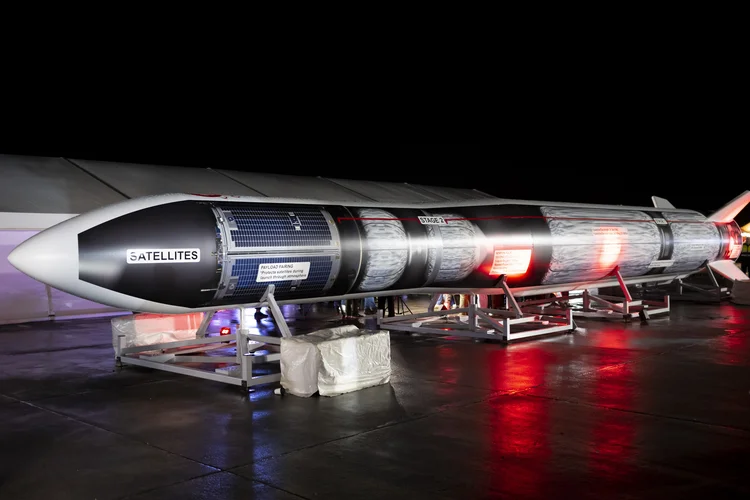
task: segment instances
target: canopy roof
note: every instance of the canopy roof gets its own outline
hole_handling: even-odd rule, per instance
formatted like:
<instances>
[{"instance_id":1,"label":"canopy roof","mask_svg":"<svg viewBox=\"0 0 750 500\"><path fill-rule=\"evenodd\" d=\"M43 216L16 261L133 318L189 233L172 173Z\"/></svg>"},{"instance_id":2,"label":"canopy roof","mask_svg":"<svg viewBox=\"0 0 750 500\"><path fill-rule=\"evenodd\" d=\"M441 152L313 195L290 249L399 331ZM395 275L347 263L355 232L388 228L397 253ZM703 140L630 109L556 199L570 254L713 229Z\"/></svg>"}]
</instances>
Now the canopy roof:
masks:
<instances>
[{"instance_id":1,"label":"canopy roof","mask_svg":"<svg viewBox=\"0 0 750 500\"><path fill-rule=\"evenodd\" d=\"M61 158L6 155L0 155L0 229L41 229L77 214L130 198L169 193L191 193L322 199L338 202L357 201L404 202L487 199L497 199L478 190L430 186L402 183L310 177L204 168L133 164Z\"/></svg>"},{"instance_id":2,"label":"canopy roof","mask_svg":"<svg viewBox=\"0 0 750 500\"><path fill-rule=\"evenodd\" d=\"M498 199L479 190L371 180L366 181L323 177L310 177L220 169L93 161L70 158L5 155L0 154L0 229L43 229L78 214L130 198L170 193L216 194L328 200L332 202L364 202L403 203ZM743 232L750 233L750 224L743 226ZM379 177L383 172L372 172L373 179Z\"/></svg>"}]
</instances>

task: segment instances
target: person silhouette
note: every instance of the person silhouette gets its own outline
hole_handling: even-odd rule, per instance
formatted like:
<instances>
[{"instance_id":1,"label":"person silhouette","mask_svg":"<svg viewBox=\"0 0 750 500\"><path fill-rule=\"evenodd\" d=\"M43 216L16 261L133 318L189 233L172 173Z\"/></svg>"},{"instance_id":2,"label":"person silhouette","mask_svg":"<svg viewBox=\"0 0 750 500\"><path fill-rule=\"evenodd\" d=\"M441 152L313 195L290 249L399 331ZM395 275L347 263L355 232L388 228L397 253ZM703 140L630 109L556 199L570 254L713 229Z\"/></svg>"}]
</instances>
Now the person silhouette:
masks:
<instances>
[{"instance_id":1,"label":"person silhouette","mask_svg":"<svg viewBox=\"0 0 750 500\"><path fill-rule=\"evenodd\" d=\"M387 317L394 317L395 315L394 296L390 295L386 297L378 297L378 309L383 311L383 316L385 317L386 302L387 303L388 315Z\"/></svg>"}]
</instances>

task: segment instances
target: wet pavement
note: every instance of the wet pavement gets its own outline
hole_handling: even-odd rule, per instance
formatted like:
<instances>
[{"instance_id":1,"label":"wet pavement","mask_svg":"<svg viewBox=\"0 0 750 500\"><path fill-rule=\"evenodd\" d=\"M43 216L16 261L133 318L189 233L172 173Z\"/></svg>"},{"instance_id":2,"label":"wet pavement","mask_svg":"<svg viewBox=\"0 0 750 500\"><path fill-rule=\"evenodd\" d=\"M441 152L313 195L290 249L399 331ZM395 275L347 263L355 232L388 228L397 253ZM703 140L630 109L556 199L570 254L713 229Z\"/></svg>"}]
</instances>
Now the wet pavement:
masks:
<instances>
[{"instance_id":1,"label":"wet pavement","mask_svg":"<svg viewBox=\"0 0 750 500\"><path fill-rule=\"evenodd\" d=\"M295 499L463 499L573 497L586 498L749 498L747 473L750 462L750 306L674 303L671 316L644 323L581 319L577 332L509 345L392 333L392 383L332 398L274 396L272 384L242 396L236 387L138 367L115 371L109 318L0 326L0 500L9 499ZM284 309L296 334L330 325L336 313L324 304L304 311L289 305ZM274 332L273 320L261 319L259 330ZM210 327L215 331L231 319L226 313Z\"/></svg>"}]
</instances>

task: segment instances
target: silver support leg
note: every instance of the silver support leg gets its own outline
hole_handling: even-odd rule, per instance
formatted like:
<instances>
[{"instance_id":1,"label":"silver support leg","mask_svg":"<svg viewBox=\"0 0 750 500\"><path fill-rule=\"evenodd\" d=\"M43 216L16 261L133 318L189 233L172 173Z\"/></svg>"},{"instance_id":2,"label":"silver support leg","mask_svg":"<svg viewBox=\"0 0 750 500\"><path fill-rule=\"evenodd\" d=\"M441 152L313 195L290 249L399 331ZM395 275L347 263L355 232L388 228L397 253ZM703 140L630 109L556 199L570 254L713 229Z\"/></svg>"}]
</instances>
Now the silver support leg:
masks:
<instances>
[{"instance_id":1,"label":"silver support leg","mask_svg":"<svg viewBox=\"0 0 750 500\"><path fill-rule=\"evenodd\" d=\"M468 323L471 330L476 330L478 326L477 320L476 309L477 308L475 298L475 294L471 294L471 300L468 306Z\"/></svg>"},{"instance_id":2,"label":"silver support leg","mask_svg":"<svg viewBox=\"0 0 750 500\"><path fill-rule=\"evenodd\" d=\"M48 316L49 318L53 318L55 317L55 313L53 305L52 297L51 288L49 285L45 285L46 292L48 303Z\"/></svg>"},{"instance_id":3,"label":"silver support leg","mask_svg":"<svg viewBox=\"0 0 750 500\"><path fill-rule=\"evenodd\" d=\"M252 370L253 356L248 355L248 342L247 333L249 332L241 327L240 333L237 337L236 346L236 351L238 355L240 367L242 384L241 382L241 391L248 391L248 383L252 378Z\"/></svg>"},{"instance_id":4,"label":"silver support leg","mask_svg":"<svg viewBox=\"0 0 750 500\"><path fill-rule=\"evenodd\" d=\"M506 277L507 276L503 275L500 283L506 295L508 301L515 313L516 318L520 318L524 316L523 313L516 300L506 283Z\"/></svg>"},{"instance_id":5,"label":"silver support leg","mask_svg":"<svg viewBox=\"0 0 750 500\"><path fill-rule=\"evenodd\" d=\"M707 271L715 288L720 290L722 288L721 287L717 280L715 275L710 266L706 266Z\"/></svg>"},{"instance_id":6,"label":"silver support leg","mask_svg":"<svg viewBox=\"0 0 750 500\"><path fill-rule=\"evenodd\" d=\"M615 269L614 273L617 279L622 292L623 292L625 298L625 302L628 303L633 301L632 295L630 293L619 270L619 265Z\"/></svg>"},{"instance_id":7,"label":"silver support leg","mask_svg":"<svg viewBox=\"0 0 750 500\"><path fill-rule=\"evenodd\" d=\"M434 309L440 296L440 294L432 294L430 302L428 306L428 312L430 311L434 311Z\"/></svg>"},{"instance_id":8,"label":"silver support leg","mask_svg":"<svg viewBox=\"0 0 750 500\"><path fill-rule=\"evenodd\" d=\"M243 356L242 354L247 347L243 348L242 349L241 344L247 346L249 338L248 335L249 332L247 323L245 317L245 313L244 308L238 308L239 316L239 329L236 336L236 361L241 367L243 363ZM242 374L244 375L244 370Z\"/></svg>"},{"instance_id":9,"label":"silver support leg","mask_svg":"<svg viewBox=\"0 0 750 500\"><path fill-rule=\"evenodd\" d=\"M260 303L266 302L273 316L283 338L284 337L293 337L280 308L274 297L275 285L269 285L261 298Z\"/></svg>"},{"instance_id":10,"label":"silver support leg","mask_svg":"<svg viewBox=\"0 0 750 500\"><path fill-rule=\"evenodd\" d=\"M215 311L206 311L204 315L203 319L196 333L196 338L203 338L206 336L206 332L214 315L215 315Z\"/></svg>"},{"instance_id":11,"label":"silver support leg","mask_svg":"<svg viewBox=\"0 0 750 500\"><path fill-rule=\"evenodd\" d=\"M125 335L118 335L115 344L114 348L115 352L115 368L122 368L121 356L121 352L125 345Z\"/></svg>"}]
</instances>

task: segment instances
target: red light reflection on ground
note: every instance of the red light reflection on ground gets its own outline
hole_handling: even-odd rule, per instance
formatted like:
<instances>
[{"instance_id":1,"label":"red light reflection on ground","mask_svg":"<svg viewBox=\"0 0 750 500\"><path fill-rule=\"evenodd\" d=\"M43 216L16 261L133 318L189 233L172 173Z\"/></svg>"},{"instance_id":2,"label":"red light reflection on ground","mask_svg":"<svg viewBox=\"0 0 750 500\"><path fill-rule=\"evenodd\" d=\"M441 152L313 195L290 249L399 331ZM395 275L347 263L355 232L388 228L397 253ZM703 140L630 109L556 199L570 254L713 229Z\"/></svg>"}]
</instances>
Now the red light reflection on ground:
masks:
<instances>
[{"instance_id":1,"label":"red light reflection on ground","mask_svg":"<svg viewBox=\"0 0 750 500\"><path fill-rule=\"evenodd\" d=\"M596 418L593 424L589 449L589 467L592 472L610 478L624 478L633 471L632 453L634 449L633 445L636 435L633 415L623 411L600 409L594 410ZM628 349L627 338L622 331L610 332L605 330L599 334L601 338L598 363L602 367L593 374L593 403L600 407L631 409L635 403L635 388L633 368L630 362L634 352Z\"/></svg>"},{"instance_id":2,"label":"red light reflection on ground","mask_svg":"<svg viewBox=\"0 0 750 500\"><path fill-rule=\"evenodd\" d=\"M731 304L723 304L719 306L718 310L714 310L714 313L718 313L721 322L741 330L750 330L750 308L741 307Z\"/></svg>"},{"instance_id":3,"label":"red light reflection on ground","mask_svg":"<svg viewBox=\"0 0 750 500\"><path fill-rule=\"evenodd\" d=\"M495 391L517 391L541 385L545 382L547 366L556 361L556 356L540 348L527 345L517 345L508 347L502 350L493 351L489 356L489 367L491 387Z\"/></svg>"},{"instance_id":4,"label":"red light reflection on ground","mask_svg":"<svg viewBox=\"0 0 750 500\"><path fill-rule=\"evenodd\" d=\"M626 337L627 333L619 331L606 331L601 332L602 338L596 343L597 347L605 349L611 349L624 350L629 348L629 339ZM605 361L614 363L618 362L622 359L621 355L623 351L617 351L616 353L610 352L602 353L600 356L600 361L604 362Z\"/></svg>"},{"instance_id":5,"label":"red light reflection on ground","mask_svg":"<svg viewBox=\"0 0 750 500\"><path fill-rule=\"evenodd\" d=\"M455 367L461 365L455 361L457 353L454 347L450 346L440 346L438 349L438 368L441 382L448 384L456 384L458 380L458 369ZM451 393L455 390L451 387L442 387L442 384L439 391L447 390Z\"/></svg>"},{"instance_id":6,"label":"red light reflection on ground","mask_svg":"<svg viewBox=\"0 0 750 500\"><path fill-rule=\"evenodd\" d=\"M750 330L730 329L726 329L727 334L719 337L716 340L719 346L714 359L717 363L729 365L743 365L747 353L750 348Z\"/></svg>"},{"instance_id":7,"label":"red light reflection on ground","mask_svg":"<svg viewBox=\"0 0 750 500\"><path fill-rule=\"evenodd\" d=\"M551 400L520 395L506 395L492 401L488 415L491 438L491 446L489 451L491 467L489 485L491 490L509 494L510 498L542 495L546 487L546 462L551 455L549 435L551 422L549 411ZM493 352L488 358L492 388L496 390L515 391L542 384L545 379L547 367L554 357L540 348L517 348L511 347Z\"/></svg>"}]
</instances>

